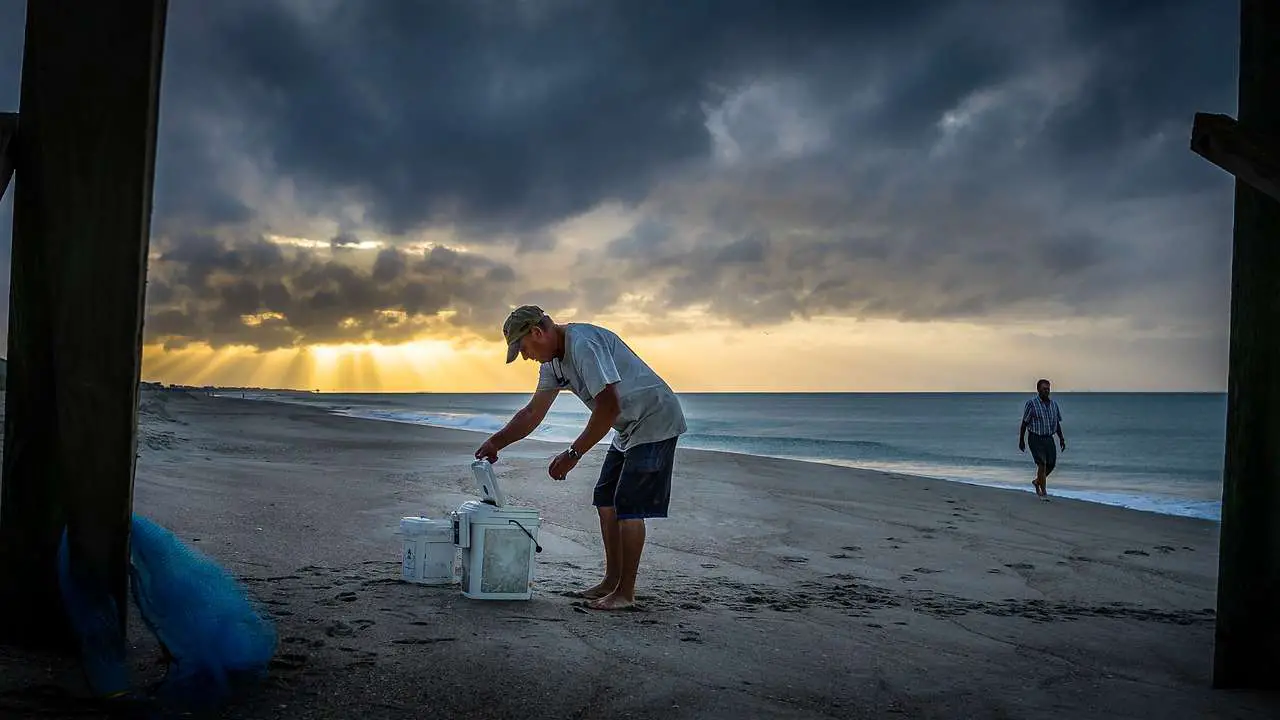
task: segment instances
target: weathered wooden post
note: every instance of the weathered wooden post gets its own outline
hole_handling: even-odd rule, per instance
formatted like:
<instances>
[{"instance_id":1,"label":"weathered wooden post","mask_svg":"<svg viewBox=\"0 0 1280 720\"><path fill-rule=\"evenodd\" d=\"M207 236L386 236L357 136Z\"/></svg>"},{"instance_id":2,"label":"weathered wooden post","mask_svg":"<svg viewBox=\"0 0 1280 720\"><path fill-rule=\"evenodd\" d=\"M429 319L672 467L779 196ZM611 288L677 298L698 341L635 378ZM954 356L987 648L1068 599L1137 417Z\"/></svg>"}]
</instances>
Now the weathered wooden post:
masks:
<instances>
[{"instance_id":1,"label":"weathered wooden post","mask_svg":"<svg viewBox=\"0 0 1280 720\"><path fill-rule=\"evenodd\" d=\"M0 640L42 646L66 640L64 613L55 575L57 548L65 526L77 576L114 597L123 629L127 595L128 535L131 514L145 277L149 237L160 74L167 0L44 0L27 4L18 132L15 143L14 220L3 475L0 497Z\"/></svg>"},{"instance_id":2,"label":"weathered wooden post","mask_svg":"<svg viewBox=\"0 0 1280 720\"><path fill-rule=\"evenodd\" d=\"M16 135L18 117L16 113L0 113L0 199L4 198L13 170L13 159L10 152L11 142Z\"/></svg>"},{"instance_id":3,"label":"weathered wooden post","mask_svg":"<svg viewBox=\"0 0 1280 720\"><path fill-rule=\"evenodd\" d=\"M1197 116L1191 148L1236 177L1229 359L1228 398L1213 685L1219 688L1280 689L1280 615L1280 431L1280 291L1280 187L1275 149L1280 147L1280 3L1275 0L1241 0L1238 124L1222 116Z\"/></svg>"}]
</instances>

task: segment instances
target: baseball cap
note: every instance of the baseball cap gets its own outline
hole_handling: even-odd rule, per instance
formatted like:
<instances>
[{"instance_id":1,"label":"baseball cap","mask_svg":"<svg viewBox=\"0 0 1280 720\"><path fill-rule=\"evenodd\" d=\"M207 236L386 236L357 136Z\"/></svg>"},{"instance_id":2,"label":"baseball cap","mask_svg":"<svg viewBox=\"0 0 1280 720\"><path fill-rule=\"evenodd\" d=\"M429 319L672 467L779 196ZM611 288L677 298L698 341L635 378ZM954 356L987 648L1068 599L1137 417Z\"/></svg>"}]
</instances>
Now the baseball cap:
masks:
<instances>
[{"instance_id":1,"label":"baseball cap","mask_svg":"<svg viewBox=\"0 0 1280 720\"><path fill-rule=\"evenodd\" d=\"M506 363L512 363L519 354L521 340L536 326L542 321L546 314L540 307L532 305L525 305L514 309L504 323L503 331L508 347Z\"/></svg>"}]
</instances>

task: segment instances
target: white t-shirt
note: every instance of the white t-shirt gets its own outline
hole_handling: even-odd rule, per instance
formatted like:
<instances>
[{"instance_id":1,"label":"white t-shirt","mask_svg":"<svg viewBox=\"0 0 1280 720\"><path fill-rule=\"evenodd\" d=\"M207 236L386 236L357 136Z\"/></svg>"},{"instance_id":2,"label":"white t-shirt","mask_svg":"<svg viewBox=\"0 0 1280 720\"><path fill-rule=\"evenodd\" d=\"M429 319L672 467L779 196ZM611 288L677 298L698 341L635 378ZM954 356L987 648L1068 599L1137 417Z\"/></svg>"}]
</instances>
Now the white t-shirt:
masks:
<instances>
[{"instance_id":1,"label":"white t-shirt","mask_svg":"<svg viewBox=\"0 0 1280 720\"><path fill-rule=\"evenodd\" d=\"M555 359L540 366L538 390L569 389L593 410L595 406L595 397L606 385L615 384L620 403L620 412L613 425L616 432L612 445L622 451L636 445L666 440L684 433L687 429L681 405L673 390L612 331L595 325L580 323L570 323L565 326L565 349L563 359Z\"/></svg>"}]
</instances>

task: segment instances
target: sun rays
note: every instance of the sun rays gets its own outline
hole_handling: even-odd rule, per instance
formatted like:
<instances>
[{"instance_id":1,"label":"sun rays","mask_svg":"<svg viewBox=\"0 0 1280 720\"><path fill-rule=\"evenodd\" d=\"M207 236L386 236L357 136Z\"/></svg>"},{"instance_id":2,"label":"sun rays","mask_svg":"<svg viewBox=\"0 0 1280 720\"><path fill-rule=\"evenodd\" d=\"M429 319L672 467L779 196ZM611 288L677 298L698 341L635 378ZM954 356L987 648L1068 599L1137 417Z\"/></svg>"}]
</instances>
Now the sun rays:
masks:
<instances>
[{"instance_id":1,"label":"sun rays","mask_svg":"<svg viewBox=\"0 0 1280 720\"><path fill-rule=\"evenodd\" d=\"M150 346L144 348L144 379L182 385L286 388L327 392L412 392L430 389L435 371L441 364L450 364L452 349L450 343L439 341L419 341L398 345L358 344L324 345L259 352L252 348L240 346L213 348L206 345L194 345L179 349Z\"/></svg>"}]
</instances>

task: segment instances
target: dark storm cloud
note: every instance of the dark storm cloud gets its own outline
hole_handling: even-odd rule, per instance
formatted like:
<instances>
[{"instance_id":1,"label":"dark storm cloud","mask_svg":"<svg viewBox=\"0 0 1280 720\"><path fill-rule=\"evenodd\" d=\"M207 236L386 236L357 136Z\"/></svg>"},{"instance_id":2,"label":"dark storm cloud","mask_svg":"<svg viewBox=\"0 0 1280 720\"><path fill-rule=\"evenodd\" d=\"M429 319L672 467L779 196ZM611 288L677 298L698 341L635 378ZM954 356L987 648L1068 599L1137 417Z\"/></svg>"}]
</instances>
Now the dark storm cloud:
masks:
<instances>
[{"instance_id":1,"label":"dark storm cloud","mask_svg":"<svg viewBox=\"0 0 1280 720\"><path fill-rule=\"evenodd\" d=\"M194 342L207 342L213 346L248 345L264 350L318 343L353 342L395 342L411 339L427 320L444 310L456 310L463 319L453 324L491 335L502 300L516 277L508 266L485 258L437 247L416 254L392 248L379 252L370 269L356 267L335 256L326 258L311 250L283 248L262 239L226 241L205 236L180 240L152 261L148 291L147 340L178 348Z\"/></svg>"},{"instance_id":2,"label":"dark storm cloud","mask_svg":"<svg viewBox=\"0 0 1280 720\"><path fill-rule=\"evenodd\" d=\"M1186 150L1193 113L1204 109L1234 114L1238 65L1239 11L1235 3L1146 0L1119 2L1092 0L1073 4L1065 18L1072 43L1096 57L1101 69L1090 78L1079 100L1050 118L1041 136L1053 152L1052 159L1065 165L1080 185L1113 173L1107 162L1114 159L1115 148L1138 144L1163 130L1168 134L1160 141L1158 160L1122 174L1107 188L1125 195L1202 189L1222 185L1222 172Z\"/></svg>"},{"instance_id":3,"label":"dark storm cloud","mask_svg":"<svg viewBox=\"0 0 1280 720\"><path fill-rule=\"evenodd\" d=\"M528 301L598 313L643 288L663 313L699 304L742 322L765 323L826 313L916 319L994 316L1049 301L1078 314L1115 315L1140 299L1177 295L1191 309L1212 315L1224 306L1230 181L1186 148L1190 119L1197 110L1234 112L1237 13L1212 0L1009 2L917 0L878 3L742 0L666 3L595 0L388 2L239 0L171 6L161 106L155 225L164 259L153 264L149 337L279 345L356 337L394 338L411 330L391 309L419 318L449 309L454 326L492 333L508 304ZM585 250L555 236L554 224L611 200L645 204L637 227ZM458 229L473 249L517 253L510 263L437 248L425 254L353 249L363 237L441 227ZM16 104L21 1L0 0L0 99ZM325 251L215 238L307 234L297 215L330 221ZM540 257L563 266L561 277L530 277ZM1153 301L1143 312L1178 312ZM250 327L242 318L272 312Z\"/></svg>"},{"instance_id":4,"label":"dark storm cloud","mask_svg":"<svg viewBox=\"0 0 1280 720\"><path fill-rule=\"evenodd\" d=\"M701 105L715 98L717 87L734 86L760 73L809 68L851 73L857 60L933 15L935 2L905 2L856 8L837 2L778 3L744 0L662 5L628 2L535 2L514 6L460 1L428 3L226 3L173 10L166 92L173 91L172 104L198 103L213 116L234 117L249 150L270 159L278 173L295 181L313 207L351 196L369 203L373 221L395 233L433 221L454 221L485 228L526 228L584 211L605 198L639 201L675 165L706 156L710 146ZM965 81L945 80L947 97L931 98L928 77L913 79L912 96L944 103ZM964 65L964 72L992 73L997 65L983 58ZM169 174L178 188L198 178ZM966 49L986 54L972 42Z\"/></svg>"}]
</instances>

